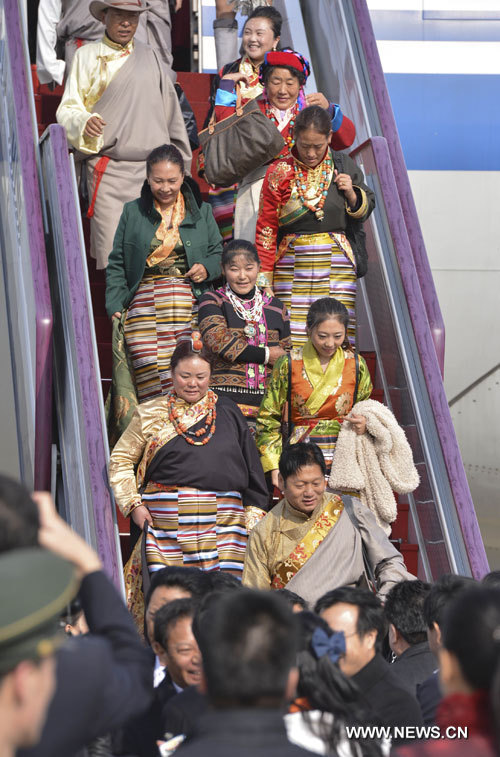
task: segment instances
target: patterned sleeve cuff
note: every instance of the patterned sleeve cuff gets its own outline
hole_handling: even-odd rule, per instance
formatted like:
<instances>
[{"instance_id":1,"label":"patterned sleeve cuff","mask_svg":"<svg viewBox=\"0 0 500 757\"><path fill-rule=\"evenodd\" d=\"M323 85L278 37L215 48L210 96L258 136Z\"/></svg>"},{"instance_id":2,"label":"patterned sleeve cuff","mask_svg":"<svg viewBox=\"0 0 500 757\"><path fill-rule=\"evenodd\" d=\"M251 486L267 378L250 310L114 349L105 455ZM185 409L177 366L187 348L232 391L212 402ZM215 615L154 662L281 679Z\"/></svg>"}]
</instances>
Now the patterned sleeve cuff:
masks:
<instances>
[{"instance_id":1,"label":"patterned sleeve cuff","mask_svg":"<svg viewBox=\"0 0 500 757\"><path fill-rule=\"evenodd\" d=\"M134 509L135 509L143 504L141 499L139 498L138 500L134 500L130 502L126 505L121 508L120 508L124 517L129 517Z\"/></svg>"},{"instance_id":2,"label":"patterned sleeve cuff","mask_svg":"<svg viewBox=\"0 0 500 757\"><path fill-rule=\"evenodd\" d=\"M361 188L353 185L353 189L355 189L358 196L358 202L361 195L361 202L359 206L355 211L351 210L347 202L345 204L346 210L349 216L353 218L362 218L366 213L368 209L368 204L367 197L365 191Z\"/></svg>"},{"instance_id":3,"label":"patterned sleeve cuff","mask_svg":"<svg viewBox=\"0 0 500 757\"><path fill-rule=\"evenodd\" d=\"M272 288L273 282L273 271L260 271L257 278L257 286L267 288Z\"/></svg>"}]
</instances>

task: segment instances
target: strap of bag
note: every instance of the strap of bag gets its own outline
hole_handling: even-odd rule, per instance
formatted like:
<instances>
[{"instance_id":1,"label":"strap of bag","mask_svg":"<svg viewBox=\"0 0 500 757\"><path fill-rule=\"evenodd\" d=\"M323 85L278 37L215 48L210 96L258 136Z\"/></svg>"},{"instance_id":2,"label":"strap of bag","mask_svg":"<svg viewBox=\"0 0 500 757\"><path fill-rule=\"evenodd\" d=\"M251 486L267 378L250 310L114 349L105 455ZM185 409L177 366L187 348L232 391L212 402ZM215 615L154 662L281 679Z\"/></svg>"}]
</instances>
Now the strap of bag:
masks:
<instances>
[{"instance_id":1,"label":"strap of bag","mask_svg":"<svg viewBox=\"0 0 500 757\"><path fill-rule=\"evenodd\" d=\"M239 82L235 84L236 96L237 96L236 103L236 115L241 116L243 113L241 89ZM214 133L216 123L215 106L214 106L210 120L208 124L208 130L211 135Z\"/></svg>"},{"instance_id":2,"label":"strap of bag","mask_svg":"<svg viewBox=\"0 0 500 757\"><path fill-rule=\"evenodd\" d=\"M357 352L355 352L355 387L353 397L353 406L356 404L359 385L359 357Z\"/></svg>"},{"instance_id":3,"label":"strap of bag","mask_svg":"<svg viewBox=\"0 0 500 757\"><path fill-rule=\"evenodd\" d=\"M287 436L287 440L291 437L293 429L292 414L292 362L290 352L287 356L288 366L288 378L287 399L288 415Z\"/></svg>"},{"instance_id":4,"label":"strap of bag","mask_svg":"<svg viewBox=\"0 0 500 757\"><path fill-rule=\"evenodd\" d=\"M359 521L354 511L354 507L352 497L347 494L342 494L341 497L344 504L344 508L350 519L353 526L357 530L361 537L362 553L365 573L369 581L373 587L375 594L378 590L378 584L374 573L368 558L367 550L361 533Z\"/></svg>"}]
</instances>

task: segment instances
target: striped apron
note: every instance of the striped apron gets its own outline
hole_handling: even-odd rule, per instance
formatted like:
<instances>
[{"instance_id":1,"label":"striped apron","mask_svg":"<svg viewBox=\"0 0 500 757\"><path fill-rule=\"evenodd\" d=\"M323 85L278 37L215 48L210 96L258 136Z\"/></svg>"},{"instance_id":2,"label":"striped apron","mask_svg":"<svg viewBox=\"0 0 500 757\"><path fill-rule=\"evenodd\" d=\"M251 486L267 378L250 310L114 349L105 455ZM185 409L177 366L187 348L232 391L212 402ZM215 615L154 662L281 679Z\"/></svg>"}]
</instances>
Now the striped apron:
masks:
<instances>
[{"instance_id":1,"label":"striped apron","mask_svg":"<svg viewBox=\"0 0 500 757\"><path fill-rule=\"evenodd\" d=\"M147 506L153 519L153 526L149 527L146 539L146 558L150 573L167 566L185 566L196 567L207 571L222 570L241 576L247 540L244 509L241 494L235 491L224 492L204 491L188 487L180 488L149 482L142 496L143 504Z\"/></svg>"},{"instance_id":2,"label":"striped apron","mask_svg":"<svg viewBox=\"0 0 500 757\"><path fill-rule=\"evenodd\" d=\"M332 297L342 302L349 312L348 336L351 344L355 346L355 305L357 282L355 265L348 255L338 243L335 237L341 237L344 248L350 251L350 244L343 234L320 233L316 234L290 234L282 241L280 248L286 245L285 252L275 265L273 283L274 294L285 304L290 314L290 324L293 347L303 346L307 342L306 325L307 313L311 304L318 299L324 297Z\"/></svg>"},{"instance_id":3,"label":"striped apron","mask_svg":"<svg viewBox=\"0 0 500 757\"><path fill-rule=\"evenodd\" d=\"M197 305L192 293L190 284L182 278L153 274L146 272L128 309L124 325L125 336L134 371L134 376L139 403L165 393L171 388L170 359L178 341L189 338L197 322Z\"/></svg>"}]
</instances>

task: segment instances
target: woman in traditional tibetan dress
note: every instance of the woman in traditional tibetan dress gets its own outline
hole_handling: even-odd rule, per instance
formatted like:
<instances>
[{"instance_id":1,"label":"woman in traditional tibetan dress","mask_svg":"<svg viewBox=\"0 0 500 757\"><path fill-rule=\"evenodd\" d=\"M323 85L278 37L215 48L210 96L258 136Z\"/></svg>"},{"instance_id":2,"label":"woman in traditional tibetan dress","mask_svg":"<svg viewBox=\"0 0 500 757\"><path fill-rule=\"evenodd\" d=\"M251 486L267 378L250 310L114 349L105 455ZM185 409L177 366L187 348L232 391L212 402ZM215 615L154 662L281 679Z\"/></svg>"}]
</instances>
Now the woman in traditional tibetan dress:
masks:
<instances>
[{"instance_id":1,"label":"woman in traditional tibetan dress","mask_svg":"<svg viewBox=\"0 0 500 757\"><path fill-rule=\"evenodd\" d=\"M347 338L348 311L342 303L332 298L325 297L314 302L307 315L308 340L303 347L292 349L290 354L291 366L288 357L281 357L275 364L257 417L256 430L256 443L261 456L261 462L265 472L271 472L272 483L278 487L278 465L283 446L282 433L282 422L284 417L288 418L288 404L290 400L291 410L290 443L309 440L319 445L324 455L328 471L330 470L340 426L347 419L357 433L364 433L366 425L365 417L351 414L351 409L356 402L367 399L372 391L371 377L363 357L354 353ZM289 388L289 371L291 376L291 385Z\"/></svg>"},{"instance_id":2,"label":"woman in traditional tibetan dress","mask_svg":"<svg viewBox=\"0 0 500 757\"><path fill-rule=\"evenodd\" d=\"M280 156L287 156L294 145L295 135L295 120L299 112L308 105L317 105L324 109L330 125L331 143L333 149L340 150L350 146L354 140L355 132L354 126L350 119L343 115L339 105L329 102L322 93L312 93L305 95L303 89L310 72L309 62L300 54L289 49L267 52L260 68L260 79L265 89L257 101L262 111L275 125L283 137L285 143ZM245 238L254 243L260 194L267 165L256 166L239 184L235 211L234 232L235 238ZM216 117L218 122L235 112L236 100L235 83L247 80L244 73L226 74L222 77L216 97Z\"/></svg>"},{"instance_id":3,"label":"woman in traditional tibetan dress","mask_svg":"<svg viewBox=\"0 0 500 757\"><path fill-rule=\"evenodd\" d=\"M173 388L168 394L139 405L127 429L115 446L109 463L109 478L117 504L125 517L130 517L140 530L148 523L145 551L149 573L167 566L195 566L207 571L222 570L241 576L248 529L267 509L268 494L256 447L244 418L235 403L225 397L218 397L209 387L211 373L210 354L203 348L200 335L195 333L192 339L181 341L172 355L171 364ZM125 570L130 603L134 604L139 581L141 545L139 541Z\"/></svg>"},{"instance_id":4,"label":"woman in traditional tibetan dress","mask_svg":"<svg viewBox=\"0 0 500 757\"><path fill-rule=\"evenodd\" d=\"M219 278L222 241L209 204L199 204L184 177L184 168L180 152L171 144L154 149L147 159L147 177L140 198L125 205L116 234L106 273L106 308L116 330L123 324L125 339L132 366L137 400L141 402L166 392L171 387L170 360L178 338L189 338L197 318L197 300L213 280ZM114 368L126 364L126 357L120 354L116 356ZM122 395L117 386L117 405Z\"/></svg>"},{"instance_id":5,"label":"woman in traditional tibetan dress","mask_svg":"<svg viewBox=\"0 0 500 757\"><path fill-rule=\"evenodd\" d=\"M256 285L260 262L254 245L245 240L234 240L224 247L221 264L226 284L218 290L204 293L199 304L199 326L203 340L214 356L211 385L220 394L235 400L252 429L254 424L270 372L269 368L290 349L289 321L286 309L279 300L262 292Z\"/></svg>"},{"instance_id":6,"label":"woman in traditional tibetan dress","mask_svg":"<svg viewBox=\"0 0 500 757\"><path fill-rule=\"evenodd\" d=\"M329 296L339 299L349 310L349 339L354 345L355 331L355 303L357 278L366 272L366 255L362 225L374 208L374 195L364 182L363 173L349 156L331 151L331 127L326 112L320 107L310 106L298 115L295 126L296 144L290 155L271 164L264 180L257 228L256 243L262 266L260 284L267 283L273 292L287 307L290 314L293 347L304 345L307 339L305 324L308 308L318 297Z\"/></svg>"},{"instance_id":7,"label":"woman in traditional tibetan dress","mask_svg":"<svg viewBox=\"0 0 500 757\"><path fill-rule=\"evenodd\" d=\"M262 94L263 86L259 78L259 70L266 53L277 48L280 39L282 20L281 14L274 8L263 4L252 12L244 24L241 41L243 56L223 66L214 79L210 98L211 106L203 128L208 126L215 104L216 94L221 78L236 74L245 76L241 81L242 99L244 103ZM209 186L209 201L212 206L214 216L218 224L224 242L233 239L233 225L237 188L236 184L230 187L221 187ZM204 176L204 154L200 151L198 159L198 170L200 177ZM229 31L228 29L219 29L219 35Z\"/></svg>"}]
</instances>

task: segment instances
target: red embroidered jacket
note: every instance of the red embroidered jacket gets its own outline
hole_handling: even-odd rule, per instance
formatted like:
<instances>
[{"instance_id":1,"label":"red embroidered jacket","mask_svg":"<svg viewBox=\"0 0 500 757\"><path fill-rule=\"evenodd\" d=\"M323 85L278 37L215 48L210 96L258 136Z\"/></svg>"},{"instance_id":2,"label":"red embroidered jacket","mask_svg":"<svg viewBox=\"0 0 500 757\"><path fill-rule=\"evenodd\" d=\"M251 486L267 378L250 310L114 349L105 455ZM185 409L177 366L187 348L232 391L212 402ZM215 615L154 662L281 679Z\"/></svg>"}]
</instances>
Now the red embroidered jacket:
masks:
<instances>
[{"instance_id":1,"label":"red embroidered jacket","mask_svg":"<svg viewBox=\"0 0 500 757\"><path fill-rule=\"evenodd\" d=\"M268 168L261 192L260 203L255 242L261 263L261 269L259 285L264 286L268 284L272 286L274 268L276 259L281 211L291 197L294 180L294 156L290 154L285 157L276 159ZM335 212L325 220L330 222L328 231L343 231L346 227L346 215L365 221L374 207L374 195L364 182L364 176L353 160L348 155L343 155L344 172L350 174L359 202L355 210L351 210L345 203L343 195L334 184L329 191L338 193Z\"/></svg>"}]
</instances>

